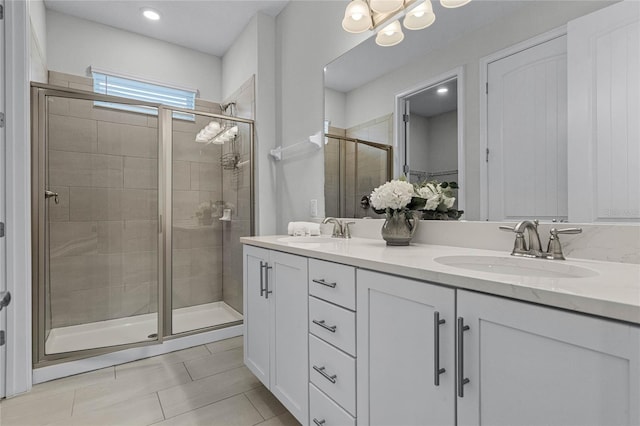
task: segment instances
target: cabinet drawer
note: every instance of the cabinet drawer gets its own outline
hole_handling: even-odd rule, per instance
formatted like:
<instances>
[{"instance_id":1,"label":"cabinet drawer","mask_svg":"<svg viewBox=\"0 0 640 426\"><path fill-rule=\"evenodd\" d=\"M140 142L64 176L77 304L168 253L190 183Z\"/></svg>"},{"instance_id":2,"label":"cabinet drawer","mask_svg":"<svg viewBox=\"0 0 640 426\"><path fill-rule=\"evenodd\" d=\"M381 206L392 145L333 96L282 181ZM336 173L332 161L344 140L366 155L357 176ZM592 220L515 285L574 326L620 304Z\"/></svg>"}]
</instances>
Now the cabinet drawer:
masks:
<instances>
[{"instance_id":1,"label":"cabinet drawer","mask_svg":"<svg viewBox=\"0 0 640 426\"><path fill-rule=\"evenodd\" d=\"M310 410L310 426L316 426L320 425L325 426L355 426L356 422L354 418L333 401L320 391L317 387L312 384L309 384Z\"/></svg>"},{"instance_id":2,"label":"cabinet drawer","mask_svg":"<svg viewBox=\"0 0 640 426\"><path fill-rule=\"evenodd\" d=\"M355 269L354 267L313 259L309 259L309 294L339 305L351 310L355 310Z\"/></svg>"},{"instance_id":3,"label":"cabinet drawer","mask_svg":"<svg viewBox=\"0 0 640 426\"><path fill-rule=\"evenodd\" d=\"M354 358L333 347L312 335L309 335L309 371L310 381L352 415L356 415L356 363Z\"/></svg>"},{"instance_id":4,"label":"cabinet drawer","mask_svg":"<svg viewBox=\"0 0 640 426\"><path fill-rule=\"evenodd\" d=\"M355 313L345 309L313 297L309 297L309 331L314 335L354 356L356 355L355 324Z\"/></svg>"}]
</instances>

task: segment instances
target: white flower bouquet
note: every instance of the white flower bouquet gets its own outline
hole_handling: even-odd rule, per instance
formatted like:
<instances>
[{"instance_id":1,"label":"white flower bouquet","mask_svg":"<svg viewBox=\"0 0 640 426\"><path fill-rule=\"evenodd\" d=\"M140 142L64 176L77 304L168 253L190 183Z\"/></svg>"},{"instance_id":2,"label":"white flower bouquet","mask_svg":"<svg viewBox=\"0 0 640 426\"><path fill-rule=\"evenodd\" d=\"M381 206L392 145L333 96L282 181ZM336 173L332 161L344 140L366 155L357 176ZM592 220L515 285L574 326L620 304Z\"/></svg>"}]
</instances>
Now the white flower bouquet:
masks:
<instances>
[{"instance_id":1,"label":"white flower bouquet","mask_svg":"<svg viewBox=\"0 0 640 426\"><path fill-rule=\"evenodd\" d=\"M425 200L424 206L420 209L423 213L423 219L458 220L463 213L463 211L453 208L456 199L455 192L458 188L457 182L447 182L427 181L416 186L416 191L421 198Z\"/></svg>"}]
</instances>

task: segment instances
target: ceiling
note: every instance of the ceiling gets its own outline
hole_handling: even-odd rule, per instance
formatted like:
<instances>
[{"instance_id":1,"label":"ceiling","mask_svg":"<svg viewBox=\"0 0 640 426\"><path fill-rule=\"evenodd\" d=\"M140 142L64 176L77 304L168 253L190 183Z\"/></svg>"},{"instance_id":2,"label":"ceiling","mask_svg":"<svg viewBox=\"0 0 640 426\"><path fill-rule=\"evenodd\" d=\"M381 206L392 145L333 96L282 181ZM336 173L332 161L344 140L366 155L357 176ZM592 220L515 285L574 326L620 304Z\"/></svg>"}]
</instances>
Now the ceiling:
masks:
<instances>
[{"instance_id":1,"label":"ceiling","mask_svg":"<svg viewBox=\"0 0 640 426\"><path fill-rule=\"evenodd\" d=\"M290 1L280 0L150 0L143 1L134 0L43 0L47 9L70 15L179 45L216 56L222 57L256 13L261 12L271 16L277 16ZM150 21L142 16L141 9L147 7L152 8L161 14L160 21Z\"/></svg>"},{"instance_id":2,"label":"ceiling","mask_svg":"<svg viewBox=\"0 0 640 426\"><path fill-rule=\"evenodd\" d=\"M426 118L431 117L455 110L457 109L457 80L456 78L434 85L429 88L411 96L407 99L410 103L410 113L418 115ZM447 92L442 94L437 91L442 88L446 88Z\"/></svg>"},{"instance_id":3,"label":"ceiling","mask_svg":"<svg viewBox=\"0 0 640 426\"><path fill-rule=\"evenodd\" d=\"M500 0L475 0L462 7L454 9L447 9L441 6L439 1L432 1L433 9L436 16L436 22L426 29L414 31L403 29L405 36L404 40L398 45L393 47L382 47L375 44L375 37L371 37L331 63L327 65L325 72L325 86L338 91L346 93L413 61L424 58L429 52L445 48L449 43L502 17L512 13L523 6L528 2L521 0L508 1Z\"/></svg>"}]
</instances>

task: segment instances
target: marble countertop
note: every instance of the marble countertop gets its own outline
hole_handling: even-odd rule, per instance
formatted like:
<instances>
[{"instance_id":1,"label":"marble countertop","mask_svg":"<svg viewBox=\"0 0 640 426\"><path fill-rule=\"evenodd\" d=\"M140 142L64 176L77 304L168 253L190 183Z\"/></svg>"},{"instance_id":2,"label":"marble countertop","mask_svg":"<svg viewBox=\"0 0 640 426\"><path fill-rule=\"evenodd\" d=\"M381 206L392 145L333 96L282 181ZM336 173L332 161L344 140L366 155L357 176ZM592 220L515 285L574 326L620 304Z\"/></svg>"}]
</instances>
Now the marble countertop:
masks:
<instances>
[{"instance_id":1,"label":"marble countertop","mask_svg":"<svg viewBox=\"0 0 640 426\"><path fill-rule=\"evenodd\" d=\"M288 236L241 237L241 243L285 252L440 284L462 289L466 289L618 320L640 324L640 265L577 259L563 261L539 259L521 259L530 262L536 262L535 266L539 268L540 262L549 262L552 269L552 263L561 262L566 265L587 269L592 272L592 276L576 278L555 278L514 275L464 269L439 263L434 259L445 256L488 256L510 258L509 252L413 243L405 247L388 247L383 239L355 238L348 240L322 238L319 242L282 242Z\"/></svg>"}]
</instances>

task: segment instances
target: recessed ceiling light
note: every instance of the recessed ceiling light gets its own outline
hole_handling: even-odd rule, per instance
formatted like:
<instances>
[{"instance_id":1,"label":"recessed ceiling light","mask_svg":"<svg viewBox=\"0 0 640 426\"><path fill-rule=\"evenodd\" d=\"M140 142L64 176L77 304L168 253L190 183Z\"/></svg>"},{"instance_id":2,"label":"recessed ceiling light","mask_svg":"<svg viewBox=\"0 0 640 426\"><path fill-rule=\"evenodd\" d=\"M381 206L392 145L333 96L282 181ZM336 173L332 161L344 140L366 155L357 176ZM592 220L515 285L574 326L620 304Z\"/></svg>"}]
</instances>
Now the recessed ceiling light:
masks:
<instances>
[{"instance_id":1,"label":"recessed ceiling light","mask_svg":"<svg viewBox=\"0 0 640 426\"><path fill-rule=\"evenodd\" d=\"M148 19L154 21L160 20L160 16L159 12L149 8L143 8L142 11L143 16Z\"/></svg>"},{"instance_id":2,"label":"recessed ceiling light","mask_svg":"<svg viewBox=\"0 0 640 426\"><path fill-rule=\"evenodd\" d=\"M448 88L444 87L440 87L442 88L437 89L437 93L442 95L448 92Z\"/></svg>"}]
</instances>

